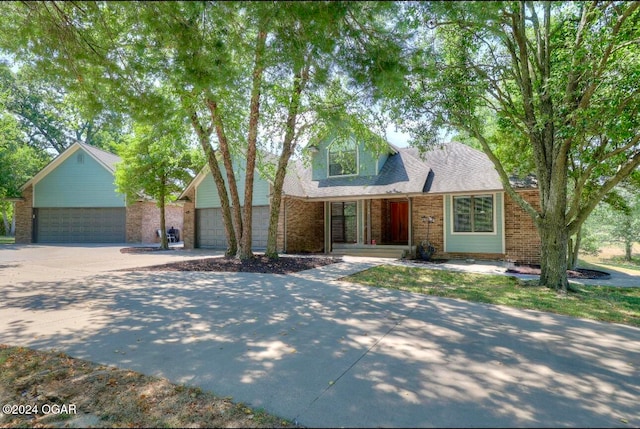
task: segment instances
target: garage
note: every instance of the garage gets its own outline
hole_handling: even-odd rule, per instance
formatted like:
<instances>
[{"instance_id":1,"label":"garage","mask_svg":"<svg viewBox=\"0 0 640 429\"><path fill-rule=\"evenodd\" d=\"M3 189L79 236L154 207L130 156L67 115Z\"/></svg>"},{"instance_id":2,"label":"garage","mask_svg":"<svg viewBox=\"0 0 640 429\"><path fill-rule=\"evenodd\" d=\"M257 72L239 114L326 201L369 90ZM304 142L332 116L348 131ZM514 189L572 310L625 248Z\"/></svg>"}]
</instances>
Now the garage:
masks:
<instances>
[{"instance_id":1,"label":"garage","mask_svg":"<svg viewBox=\"0 0 640 429\"><path fill-rule=\"evenodd\" d=\"M196 210L196 229L197 233L196 242L196 247L225 249L227 246L226 238L221 208L204 208ZM265 249L267 244L267 237L269 221L269 206L254 206L252 212L252 248L257 249Z\"/></svg>"},{"instance_id":2,"label":"garage","mask_svg":"<svg viewBox=\"0 0 640 429\"><path fill-rule=\"evenodd\" d=\"M122 207L112 207L108 208L34 208L34 242L43 243L124 243L126 235L126 209Z\"/></svg>"}]
</instances>

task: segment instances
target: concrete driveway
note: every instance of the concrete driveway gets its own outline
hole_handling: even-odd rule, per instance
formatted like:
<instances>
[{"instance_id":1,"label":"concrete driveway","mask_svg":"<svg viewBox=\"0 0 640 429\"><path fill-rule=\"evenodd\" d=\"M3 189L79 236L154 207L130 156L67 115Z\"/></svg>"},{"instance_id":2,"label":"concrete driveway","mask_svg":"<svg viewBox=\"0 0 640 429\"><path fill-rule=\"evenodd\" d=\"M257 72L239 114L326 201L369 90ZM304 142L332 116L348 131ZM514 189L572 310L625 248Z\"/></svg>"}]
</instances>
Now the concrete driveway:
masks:
<instances>
[{"instance_id":1,"label":"concrete driveway","mask_svg":"<svg viewBox=\"0 0 640 429\"><path fill-rule=\"evenodd\" d=\"M338 281L341 276L375 264L363 262L347 262L291 275L152 272L109 272L95 260L80 269L69 267L66 278L49 280L39 268L34 279L28 280L31 264L48 268L54 260L30 260L28 250L19 262L6 256L5 248L0 246L0 265L3 269L0 290L0 342L44 349L56 348L77 357L169 378L173 382L195 385L312 427L640 427L640 329L548 314L356 286ZM116 256L114 249L110 269L143 265L137 255ZM50 251L85 260L92 250L54 247ZM16 281L5 278L6 268L23 271ZM90 274L93 262L99 269ZM145 263L160 263L150 257Z\"/></svg>"}]
</instances>

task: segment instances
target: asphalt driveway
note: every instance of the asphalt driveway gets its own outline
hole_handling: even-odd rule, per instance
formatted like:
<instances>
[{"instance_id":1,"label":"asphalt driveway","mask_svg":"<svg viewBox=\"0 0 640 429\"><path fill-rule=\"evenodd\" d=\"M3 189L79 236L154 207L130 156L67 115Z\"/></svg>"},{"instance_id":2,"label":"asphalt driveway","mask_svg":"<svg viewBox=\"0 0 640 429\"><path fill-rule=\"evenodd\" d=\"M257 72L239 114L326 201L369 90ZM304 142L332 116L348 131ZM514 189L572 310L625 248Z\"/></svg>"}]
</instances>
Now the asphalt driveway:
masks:
<instances>
[{"instance_id":1,"label":"asphalt driveway","mask_svg":"<svg viewBox=\"0 0 640 429\"><path fill-rule=\"evenodd\" d=\"M374 264L347 262L287 276L243 273L112 272L108 269L135 266L131 259L114 257L109 266L96 264L92 274L91 263L80 269L70 269L63 277L47 279L44 269L33 270L37 275L29 280L31 259L12 260L0 246L0 343L60 349L74 356L169 378L173 382L195 385L312 427L640 427L640 329L548 314L356 286L336 280L342 276ZM44 256L33 264L40 267L54 264ZM81 247L77 255L93 253Z\"/></svg>"}]
</instances>

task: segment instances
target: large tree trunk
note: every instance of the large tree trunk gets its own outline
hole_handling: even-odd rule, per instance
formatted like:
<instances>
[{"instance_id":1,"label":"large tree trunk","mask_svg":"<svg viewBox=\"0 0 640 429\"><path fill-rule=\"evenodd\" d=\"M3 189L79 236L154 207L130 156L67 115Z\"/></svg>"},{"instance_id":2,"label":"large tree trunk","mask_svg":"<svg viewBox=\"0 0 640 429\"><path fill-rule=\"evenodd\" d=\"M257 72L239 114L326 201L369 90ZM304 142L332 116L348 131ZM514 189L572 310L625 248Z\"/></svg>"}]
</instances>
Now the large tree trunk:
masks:
<instances>
[{"instance_id":1,"label":"large tree trunk","mask_svg":"<svg viewBox=\"0 0 640 429\"><path fill-rule=\"evenodd\" d=\"M230 210L228 195L222 174L216 158L215 153L209 142L209 136L212 130L204 130L198 119L197 115L194 111L191 116L191 121L207 160L220 200L224 226L228 247L225 253L228 256L236 256L238 247Z\"/></svg>"},{"instance_id":2,"label":"large tree trunk","mask_svg":"<svg viewBox=\"0 0 640 429\"><path fill-rule=\"evenodd\" d=\"M266 256L273 259L278 257L277 248L277 236L278 222L281 204L284 181L289 160L296 146L295 133L296 122L299 111L301 94L309 78L309 69L307 64L303 70L297 70L294 77L293 91L288 110L287 125L282 151L279 159L275 179L274 177L273 191L271 201L269 226L268 230Z\"/></svg>"},{"instance_id":3,"label":"large tree trunk","mask_svg":"<svg viewBox=\"0 0 640 429\"><path fill-rule=\"evenodd\" d=\"M168 245L168 241L166 225L165 208L165 193L161 191L160 201L159 199L160 217L161 241L160 248L164 250L168 250L169 246Z\"/></svg>"},{"instance_id":4,"label":"large tree trunk","mask_svg":"<svg viewBox=\"0 0 640 429\"><path fill-rule=\"evenodd\" d=\"M253 189L256 159L256 150L259 120L260 116L260 103L262 80L264 65L264 54L267 34L263 23L262 28L259 29L257 38L255 56L254 68L252 78L252 86L249 125L247 144L246 162L245 191L242 224L242 235L240 239L240 246L239 259L249 259L253 257L252 248L252 219Z\"/></svg>"},{"instance_id":5,"label":"large tree trunk","mask_svg":"<svg viewBox=\"0 0 640 429\"><path fill-rule=\"evenodd\" d=\"M540 222L538 230L541 238L541 269L540 284L564 293L566 293L568 285L567 270L566 272L567 260L568 236L566 226L563 221L563 218L559 219L547 219Z\"/></svg>"},{"instance_id":6,"label":"large tree trunk","mask_svg":"<svg viewBox=\"0 0 640 429\"><path fill-rule=\"evenodd\" d=\"M625 241L625 261L630 262L632 261L632 253L633 241L628 239L626 240Z\"/></svg>"},{"instance_id":7,"label":"large tree trunk","mask_svg":"<svg viewBox=\"0 0 640 429\"><path fill-rule=\"evenodd\" d=\"M577 232L575 235L575 239L569 239L568 252L568 258L567 269L572 270L576 269L577 267L578 260L581 243L582 236L581 231L582 233L582 227L579 227Z\"/></svg>"},{"instance_id":8,"label":"large tree trunk","mask_svg":"<svg viewBox=\"0 0 640 429\"><path fill-rule=\"evenodd\" d=\"M223 122L218 107L217 102L208 97L206 101L209 108L218 139L220 153L221 153L227 177L229 193L231 197L231 207L233 219L236 240L242 241L242 235L243 227L238 189L231 155L227 138Z\"/></svg>"}]
</instances>

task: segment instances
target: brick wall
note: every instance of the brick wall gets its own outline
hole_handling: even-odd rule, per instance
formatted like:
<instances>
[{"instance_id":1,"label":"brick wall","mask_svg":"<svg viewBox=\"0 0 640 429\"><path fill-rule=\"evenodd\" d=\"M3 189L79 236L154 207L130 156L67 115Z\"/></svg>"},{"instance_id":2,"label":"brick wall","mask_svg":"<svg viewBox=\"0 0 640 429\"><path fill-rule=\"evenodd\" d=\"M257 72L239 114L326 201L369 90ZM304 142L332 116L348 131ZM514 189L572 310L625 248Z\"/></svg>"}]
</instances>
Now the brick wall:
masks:
<instances>
[{"instance_id":1,"label":"brick wall","mask_svg":"<svg viewBox=\"0 0 640 429\"><path fill-rule=\"evenodd\" d=\"M540 264L540 255L541 241L539 235L532 218L515 202L505 193L505 231L506 259L513 260L517 262L528 264ZM534 190L523 190L518 192L524 199L530 203L537 209L540 205L540 197L538 189Z\"/></svg>"},{"instance_id":2,"label":"brick wall","mask_svg":"<svg viewBox=\"0 0 640 429\"><path fill-rule=\"evenodd\" d=\"M383 200L379 199L374 199L376 200L371 200L371 240L375 240L379 244L383 242L382 228L383 208Z\"/></svg>"},{"instance_id":3,"label":"brick wall","mask_svg":"<svg viewBox=\"0 0 640 429\"><path fill-rule=\"evenodd\" d=\"M286 218L286 246L285 252L289 253L312 252L320 252L324 251L324 202L310 202L294 199L283 199L284 211ZM281 208L281 220L285 217Z\"/></svg>"},{"instance_id":4,"label":"brick wall","mask_svg":"<svg viewBox=\"0 0 640 429\"><path fill-rule=\"evenodd\" d=\"M31 185L22 192L23 199L25 200L16 202L15 207L16 224L15 243L20 244L27 244L32 243L33 231L32 232L33 224L33 210L32 206L33 202L33 186Z\"/></svg>"},{"instance_id":5,"label":"brick wall","mask_svg":"<svg viewBox=\"0 0 640 429\"><path fill-rule=\"evenodd\" d=\"M184 249L193 249L195 245L195 187L193 187L186 196L187 200L184 203L182 208L183 216L183 224L181 234L181 239L184 243Z\"/></svg>"},{"instance_id":6,"label":"brick wall","mask_svg":"<svg viewBox=\"0 0 640 429\"><path fill-rule=\"evenodd\" d=\"M141 233L142 227L142 218L143 202L137 202L130 204L126 207L126 241L129 243L142 243L142 237Z\"/></svg>"},{"instance_id":7,"label":"brick wall","mask_svg":"<svg viewBox=\"0 0 640 429\"><path fill-rule=\"evenodd\" d=\"M159 243L160 240L157 234L157 230L160 229L160 209L155 202L145 201L139 201L127 206L126 211L126 238L127 242L136 243ZM168 204L165 208L165 217L167 229L173 227L179 230L181 240L182 240L183 218L183 208L177 204Z\"/></svg>"},{"instance_id":8,"label":"brick wall","mask_svg":"<svg viewBox=\"0 0 640 429\"><path fill-rule=\"evenodd\" d=\"M436 251L441 255L444 249L444 203L442 195L432 195L430 196L424 196L414 197L412 200L413 216L412 214L413 241L412 245L416 246L420 244L422 240L427 239L427 228L429 229L428 240L436 247ZM423 222L422 217L434 217L434 222L429 225L427 222Z\"/></svg>"}]
</instances>

